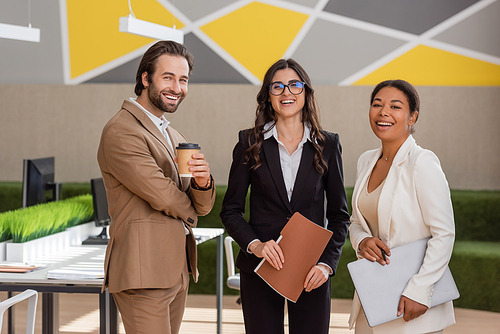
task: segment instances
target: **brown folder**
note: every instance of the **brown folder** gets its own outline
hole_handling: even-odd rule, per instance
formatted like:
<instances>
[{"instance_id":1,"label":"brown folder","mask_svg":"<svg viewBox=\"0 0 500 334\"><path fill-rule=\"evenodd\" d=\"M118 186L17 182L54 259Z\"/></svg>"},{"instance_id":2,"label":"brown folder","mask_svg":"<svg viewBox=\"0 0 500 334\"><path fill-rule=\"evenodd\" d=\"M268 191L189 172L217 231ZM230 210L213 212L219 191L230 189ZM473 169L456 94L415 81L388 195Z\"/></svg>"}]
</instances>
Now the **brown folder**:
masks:
<instances>
[{"instance_id":1,"label":"brown folder","mask_svg":"<svg viewBox=\"0 0 500 334\"><path fill-rule=\"evenodd\" d=\"M276 291L283 296L293 302L297 301L304 288L304 281L311 268L316 264L330 239L332 232L314 223L303 216L297 211L291 218L281 232L281 236L278 240L279 245L284 255L285 261L281 270L274 269L264 258L254 271Z\"/></svg>"}]
</instances>

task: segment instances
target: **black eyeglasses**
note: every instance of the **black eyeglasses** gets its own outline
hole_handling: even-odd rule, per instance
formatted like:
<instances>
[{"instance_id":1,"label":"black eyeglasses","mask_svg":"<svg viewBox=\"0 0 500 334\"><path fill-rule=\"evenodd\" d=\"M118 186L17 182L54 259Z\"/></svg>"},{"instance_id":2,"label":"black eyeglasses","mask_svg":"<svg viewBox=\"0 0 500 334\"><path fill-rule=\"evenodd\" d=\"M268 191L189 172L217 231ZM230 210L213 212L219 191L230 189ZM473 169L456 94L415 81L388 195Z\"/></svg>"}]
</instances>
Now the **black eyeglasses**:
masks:
<instances>
[{"instance_id":1,"label":"black eyeglasses","mask_svg":"<svg viewBox=\"0 0 500 334\"><path fill-rule=\"evenodd\" d=\"M274 82L269 85L269 89L271 94L277 96L282 95L285 90L287 86L291 94L296 95L297 95L301 94L305 86L305 83L300 81L295 81L286 85L281 82Z\"/></svg>"}]
</instances>

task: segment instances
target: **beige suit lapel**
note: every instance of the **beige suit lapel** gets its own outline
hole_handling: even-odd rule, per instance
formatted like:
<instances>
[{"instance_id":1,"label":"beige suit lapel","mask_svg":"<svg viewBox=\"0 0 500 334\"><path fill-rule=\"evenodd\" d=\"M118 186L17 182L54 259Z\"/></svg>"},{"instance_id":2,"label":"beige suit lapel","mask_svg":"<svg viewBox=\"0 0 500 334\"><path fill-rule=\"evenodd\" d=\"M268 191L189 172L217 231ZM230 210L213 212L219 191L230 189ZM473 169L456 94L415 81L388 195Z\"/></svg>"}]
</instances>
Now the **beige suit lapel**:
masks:
<instances>
[{"instance_id":1,"label":"beige suit lapel","mask_svg":"<svg viewBox=\"0 0 500 334\"><path fill-rule=\"evenodd\" d=\"M403 165L406 160L411 149L415 144L415 139L410 135L397 152L385 181L383 188L380 194L378 205L378 210L379 236L381 240L387 243L389 242L391 223L393 213L392 206L394 202L394 197L397 196L397 189L400 179L401 173L403 169ZM388 247L392 247L389 243Z\"/></svg>"},{"instance_id":2,"label":"beige suit lapel","mask_svg":"<svg viewBox=\"0 0 500 334\"><path fill-rule=\"evenodd\" d=\"M179 176L178 165L173 161L176 156L174 148L178 146L179 140L179 136L175 136L175 131L170 131L170 127L167 127L167 131L172 143L172 147L167 140L158 128L144 112L133 103L127 100L125 100L122 107L130 112L141 124L145 129L149 132L164 146L167 151L170 158L175 166L176 174L171 176L171 179L178 184L180 189L185 190L187 189L186 184L188 182Z\"/></svg>"},{"instance_id":3,"label":"beige suit lapel","mask_svg":"<svg viewBox=\"0 0 500 334\"><path fill-rule=\"evenodd\" d=\"M166 139L158 128L144 112L133 103L129 101L125 100L122 107L130 112L140 122L143 127L162 143L162 144L167 150L172 160L174 159L175 155L172 149Z\"/></svg>"}]
</instances>

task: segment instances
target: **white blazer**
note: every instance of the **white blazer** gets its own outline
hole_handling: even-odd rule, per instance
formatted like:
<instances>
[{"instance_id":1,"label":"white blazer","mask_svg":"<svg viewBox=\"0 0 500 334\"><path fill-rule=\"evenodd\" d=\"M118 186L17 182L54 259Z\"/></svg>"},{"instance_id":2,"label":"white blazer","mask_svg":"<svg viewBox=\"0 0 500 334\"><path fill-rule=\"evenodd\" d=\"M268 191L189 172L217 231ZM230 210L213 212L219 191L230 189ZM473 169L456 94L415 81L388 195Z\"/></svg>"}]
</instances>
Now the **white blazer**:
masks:
<instances>
[{"instance_id":1,"label":"white blazer","mask_svg":"<svg viewBox=\"0 0 500 334\"><path fill-rule=\"evenodd\" d=\"M429 307L434 285L442 276L451 257L455 233L453 211L448 184L437 157L433 152L421 148L410 135L397 152L382 188L378 204L379 238L391 248L431 236L422 267L418 273L411 278L402 295ZM364 152L358 160L356 181L352 199L352 213L350 229L350 239L359 259L358 245L364 238L372 236L369 227L358 207L359 194L364 188L375 165L382 153L382 148ZM441 330L455 322L452 301L429 309L424 315L406 323L402 318L373 328L374 333L409 333L424 333ZM356 294L355 296L349 323L352 328L358 316L361 304Z\"/></svg>"}]
</instances>

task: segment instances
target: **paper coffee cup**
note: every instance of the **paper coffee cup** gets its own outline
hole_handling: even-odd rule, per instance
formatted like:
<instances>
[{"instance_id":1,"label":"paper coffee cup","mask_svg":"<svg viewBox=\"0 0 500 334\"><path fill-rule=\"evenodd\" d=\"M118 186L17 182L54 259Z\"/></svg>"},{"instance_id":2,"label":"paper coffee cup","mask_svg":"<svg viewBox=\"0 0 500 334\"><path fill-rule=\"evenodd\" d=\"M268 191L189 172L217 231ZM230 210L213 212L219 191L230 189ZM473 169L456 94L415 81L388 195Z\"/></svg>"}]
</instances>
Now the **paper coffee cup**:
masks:
<instances>
[{"instance_id":1,"label":"paper coffee cup","mask_svg":"<svg viewBox=\"0 0 500 334\"><path fill-rule=\"evenodd\" d=\"M179 143L179 146L175 149L177 149L177 153L179 172L181 177L193 177L192 173L189 170L188 161L193 160L192 155L200 152L200 148L198 144L192 143Z\"/></svg>"}]
</instances>

